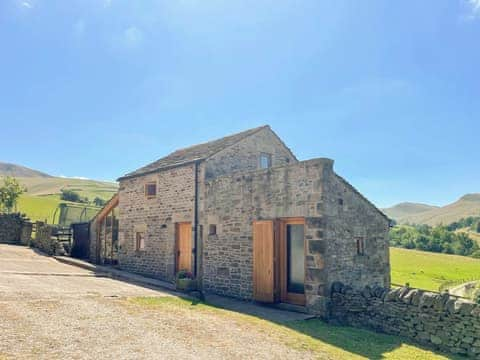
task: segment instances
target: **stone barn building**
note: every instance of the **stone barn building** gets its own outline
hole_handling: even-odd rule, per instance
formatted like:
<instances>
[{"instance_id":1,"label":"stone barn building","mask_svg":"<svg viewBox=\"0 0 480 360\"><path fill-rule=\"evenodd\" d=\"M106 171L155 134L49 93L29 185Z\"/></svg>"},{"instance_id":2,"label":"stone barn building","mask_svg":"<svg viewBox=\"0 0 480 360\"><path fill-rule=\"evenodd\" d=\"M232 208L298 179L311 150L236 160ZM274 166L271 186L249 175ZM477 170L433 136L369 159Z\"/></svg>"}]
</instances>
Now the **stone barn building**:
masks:
<instances>
[{"instance_id":1,"label":"stone barn building","mask_svg":"<svg viewBox=\"0 0 480 360\"><path fill-rule=\"evenodd\" d=\"M267 303L281 302L304 306L312 313L326 314L331 283L338 281L357 289L376 285L386 287L390 286L390 272L388 244L389 219L347 182L333 171L333 160L321 158L300 162L269 126L263 126L217 140L179 150L146 166L121 177L116 209L108 209L118 220L118 240L115 251L115 260L122 269L172 282L179 270L189 270L195 274L203 291L244 299L249 299ZM95 239L98 243L92 247L92 260L102 262L101 252L108 254L102 241L107 238L100 222Z\"/></svg>"}]
</instances>

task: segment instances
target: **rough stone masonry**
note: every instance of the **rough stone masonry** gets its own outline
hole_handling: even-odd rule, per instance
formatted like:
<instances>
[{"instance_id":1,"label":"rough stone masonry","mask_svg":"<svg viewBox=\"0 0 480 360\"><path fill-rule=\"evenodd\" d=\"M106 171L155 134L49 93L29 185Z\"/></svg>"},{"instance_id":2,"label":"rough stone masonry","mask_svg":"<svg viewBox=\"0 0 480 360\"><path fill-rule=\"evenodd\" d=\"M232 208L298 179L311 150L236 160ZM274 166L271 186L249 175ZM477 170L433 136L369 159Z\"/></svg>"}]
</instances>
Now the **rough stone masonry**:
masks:
<instances>
[{"instance_id":1,"label":"rough stone masonry","mask_svg":"<svg viewBox=\"0 0 480 360\"><path fill-rule=\"evenodd\" d=\"M480 305L448 294L440 294L406 287L393 289L378 287L366 287L361 291L355 290L351 287L338 282L332 285L331 298L331 320L342 324L365 328L389 334L402 336L410 338L419 343L428 345L438 349L456 354L466 355L476 358L480 358Z\"/></svg>"}]
</instances>

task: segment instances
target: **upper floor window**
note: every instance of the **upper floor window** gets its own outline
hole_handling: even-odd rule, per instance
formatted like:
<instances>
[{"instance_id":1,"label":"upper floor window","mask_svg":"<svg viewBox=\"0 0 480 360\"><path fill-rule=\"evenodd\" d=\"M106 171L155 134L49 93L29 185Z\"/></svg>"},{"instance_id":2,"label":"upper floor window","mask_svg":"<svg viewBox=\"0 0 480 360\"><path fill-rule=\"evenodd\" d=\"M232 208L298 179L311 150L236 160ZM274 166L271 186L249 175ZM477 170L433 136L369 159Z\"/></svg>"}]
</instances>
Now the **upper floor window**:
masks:
<instances>
[{"instance_id":1,"label":"upper floor window","mask_svg":"<svg viewBox=\"0 0 480 360\"><path fill-rule=\"evenodd\" d=\"M260 156L259 161L259 165L261 169L265 169L271 167L272 165L272 158L271 154L263 153L261 153Z\"/></svg>"},{"instance_id":2,"label":"upper floor window","mask_svg":"<svg viewBox=\"0 0 480 360\"><path fill-rule=\"evenodd\" d=\"M148 198L152 198L156 197L157 191L157 186L156 182L150 182L145 184L145 196Z\"/></svg>"}]
</instances>

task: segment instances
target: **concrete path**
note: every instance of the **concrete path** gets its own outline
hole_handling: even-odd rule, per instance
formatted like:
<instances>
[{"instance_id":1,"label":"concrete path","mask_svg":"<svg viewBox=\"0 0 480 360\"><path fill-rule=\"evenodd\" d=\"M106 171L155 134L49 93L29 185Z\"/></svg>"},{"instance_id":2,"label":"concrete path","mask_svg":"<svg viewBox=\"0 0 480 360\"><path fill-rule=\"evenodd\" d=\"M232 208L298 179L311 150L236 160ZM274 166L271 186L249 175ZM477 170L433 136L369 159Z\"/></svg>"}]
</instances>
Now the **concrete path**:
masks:
<instances>
[{"instance_id":1,"label":"concrete path","mask_svg":"<svg viewBox=\"0 0 480 360\"><path fill-rule=\"evenodd\" d=\"M59 262L51 257L22 246L0 244L0 292L2 299L21 293L25 296L34 296L38 298L58 297L64 295L75 296L96 294L104 296L161 296L172 295L158 289L153 289L111 279L107 273L96 272L64 264Z\"/></svg>"},{"instance_id":2,"label":"concrete path","mask_svg":"<svg viewBox=\"0 0 480 360\"><path fill-rule=\"evenodd\" d=\"M249 301L244 301L212 294L205 294L206 303L229 310L262 318L263 319L273 321L278 323L292 321L303 320L312 318L313 316L308 314L296 311L290 311L272 306L259 304ZM56 256L55 259L63 263L68 264L82 268L103 276L107 276L132 283L168 290L175 290L174 284L167 282L131 273L107 266L95 265L85 261L64 256ZM183 293L177 295L184 296L189 296Z\"/></svg>"}]
</instances>

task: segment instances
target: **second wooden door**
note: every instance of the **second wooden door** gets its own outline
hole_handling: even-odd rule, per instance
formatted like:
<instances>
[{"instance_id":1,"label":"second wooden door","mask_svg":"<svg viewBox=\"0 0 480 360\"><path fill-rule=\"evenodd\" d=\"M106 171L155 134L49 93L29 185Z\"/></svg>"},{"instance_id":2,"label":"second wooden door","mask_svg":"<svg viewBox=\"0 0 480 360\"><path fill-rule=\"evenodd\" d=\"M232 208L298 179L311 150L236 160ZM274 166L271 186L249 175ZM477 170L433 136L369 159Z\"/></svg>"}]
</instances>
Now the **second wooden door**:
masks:
<instances>
[{"instance_id":1,"label":"second wooden door","mask_svg":"<svg viewBox=\"0 0 480 360\"><path fill-rule=\"evenodd\" d=\"M190 222L184 222L182 223L178 223L176 229L176 271L186 270L187 271L192 271L192 227Z\"/></svg>"}]
</instances>

